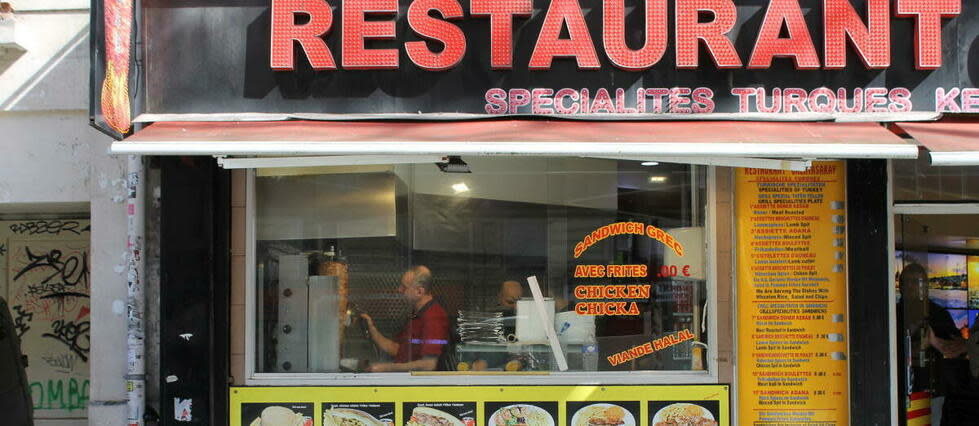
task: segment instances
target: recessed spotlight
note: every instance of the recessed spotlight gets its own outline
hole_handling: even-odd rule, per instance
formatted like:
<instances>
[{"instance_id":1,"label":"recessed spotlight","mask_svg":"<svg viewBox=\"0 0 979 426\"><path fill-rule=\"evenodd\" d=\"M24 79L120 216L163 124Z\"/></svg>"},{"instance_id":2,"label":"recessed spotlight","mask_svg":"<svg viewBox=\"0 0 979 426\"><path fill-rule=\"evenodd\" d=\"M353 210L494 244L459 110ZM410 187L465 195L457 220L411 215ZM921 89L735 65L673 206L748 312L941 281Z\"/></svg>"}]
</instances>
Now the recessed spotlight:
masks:
<instances>
[{"instance_id":1,"label":"recessed spotlight","mask_svg":"<svg viewBox=\"0 0 979 426\"><path fill-rule=\"evenodd\" d=\"M446 161L442 162L436 163L437 167L444 173L471 173L471 170L468 164L462 160L460 156L447 156Z\"/></svg>"},{"instance_id":2,"label":"recessed spotlight","mask_svg":"<svg viewBox=\"0 0 979 426\"><path fill-rule=\"evenodd\" d=\"M451 187L458 195L458 193L467 192L470 190L468 186L464 183L463 184L462 182L451 185Z\"/></svg>"},{"instance_id":3,"label":"recessed spotlight","mask_svg":"<svg viewBox=\"0 0 979 426\"><path fill-rule=\"evenodd\" d=\"M643 166L655 166L659 165L659 162L655 161L648 161L640 163Z\"/></svg>"},{"instance_id":4,"label":"recessed spotlight","mask_svg":"<svg viewBox=\"0 0 979 426\"><path fill-rule=\"evenodd\" d=\"M665 176L650 176L649 178L649 182L652 183L663 183L667 181L667 177Z\"/></svg>"}]
</instances>

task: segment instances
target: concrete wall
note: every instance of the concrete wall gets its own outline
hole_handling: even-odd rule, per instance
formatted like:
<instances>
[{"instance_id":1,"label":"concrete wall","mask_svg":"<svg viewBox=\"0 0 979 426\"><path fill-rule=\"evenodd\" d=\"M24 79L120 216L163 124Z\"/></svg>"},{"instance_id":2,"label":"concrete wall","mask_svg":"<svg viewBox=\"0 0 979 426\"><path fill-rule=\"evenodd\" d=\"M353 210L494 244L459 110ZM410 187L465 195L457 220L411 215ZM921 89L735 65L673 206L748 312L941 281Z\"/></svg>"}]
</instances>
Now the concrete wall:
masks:
<instances>
[{"instance_id":1,"label":"concrete wall","mask_svg":"<svg viewBox=\"0 0 979 426\"><path fill-rule=\"evenodd\" d=\"M245 341L246 275L252 269L245 262L246 247L247 183L247 172L243 170L232 170L231 225L232 232L231 239L231 290L230 325L231 329L229 346L230 350L230 357L229 364L232 384L240 386L245 384L246 373L245 358L246 346Z\"/></svg>"},{"instance_id":2,"label":"concrete wall","mask_svg":"<svg viewBox=\"0 0 979 426\"><path fill-rule=\"evenodd\" d=\"M733 383L736 348L734 340L735 330L733 326L735 322L736 310L734 306L734 234L734 187L733 178L734 168L716 167L716 200L714 207L716 238L715 263L716 273L717 315L717 337L716 344L718 348L717 358L719 383Z\"/></svg>"},{"instance_id":3,"label":"concrete wall","mask_svg":"<svg viewBox=\"0 0 979 426\"><path fill-rule=\"evenodd\" d=\"M37 421L37 425L124 425L126 421L125 393L126 341L124 256L126 252L126 228L124 180L125 159L108 156L110 139L88 126L88 44L89 2L81 0L10 0L15 11L15 40L26 51L0 71L0 181L0 215L9 218L57 214L90 215L92 229L90 245L91 308L90 355L91 379L88 418Z\"/></svg>"},{"instance_id":4,"label":"concrete wall","mask_svg":"<svg viewBox=\"0 0 979 426\"><path fill-rule=\"evenodd\" d=\"M92 231L91 260L92 287L91 296L92 314L90 380L89 425L124 426L127 418L125 377L127 365L126 336L127 324L126 309L127 283L125 273L127 243L124 175L126 170L124 159L106 155L110 141L98 136L92 143L94 155L90 158L91 172L90 198Z\"/></svg>"},{"instance_id":5,"label":"concrete wall","mask_svg":"<svg viewBox=\"0 0 979 426\"><path fill-rule=\"evenodd\" d=\"M80 111L24 111L18 112L0 112L0 134L4 135L3 153L0 157L0 172L4 176L0 181L0 203L72 203L83 205L88 203L90 198L89 188L91 183L89 162L78 160L90 158L93 150L92 142L99 136L97 132L87 127L87 113Z\"/></svg>"}]
</instances>

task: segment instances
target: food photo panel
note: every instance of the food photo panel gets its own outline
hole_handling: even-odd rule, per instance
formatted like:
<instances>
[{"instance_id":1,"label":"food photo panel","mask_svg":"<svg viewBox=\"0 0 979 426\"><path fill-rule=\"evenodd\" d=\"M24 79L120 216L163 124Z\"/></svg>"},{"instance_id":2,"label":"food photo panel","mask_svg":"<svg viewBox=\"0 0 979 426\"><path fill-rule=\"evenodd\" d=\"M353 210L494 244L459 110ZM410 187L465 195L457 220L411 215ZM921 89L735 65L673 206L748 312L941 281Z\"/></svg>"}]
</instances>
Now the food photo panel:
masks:
<instances>
[{"instance_id":1,"label":"food photo panel","mask_svg":"<svg viewBox=\"0 0 979 426\"><path fill-rule=\"evenodd\" d=\"M405 402L402 407L405 426L475 426L476 408L476 402Z\"/></svg>"},{"instance_id":2,"label":"food photo panel","mask_svg":"<svg viewBox=\"0 0 979 426\"><path fill-rule=\"evenodd\" d=\"M484 406L485 426L556 426L558 419L558 402L486 402Z\"/></svg>"},{"instance_id":3,"label":"food photo panel","mask_svg":"<svg viewBox=\"0 0 979 426\"><path fill-rule=\"evenodd\" d=\"M719 401L650 401L648 406L651 426L686 426L690 425L701 426L715 426L721 423Z\"/></svg>"},{"instance_id":4,"label":"food photo panel","mask_svg":"<svg viewBox=\"0 0 979 426\"><path fill-rule=\"evenodd\" d=\"M597 402L593 401L567 401L567 416L570 426L636 426L640 417L640 403L636 401Z\"/></svg>"},{"instance_id":5,"label":"food photo panel","mask_svg":"<svg viewBox=\"0 0 979 426\"><path fill-rule=\"evenodd\" d=\"M304 402L300 403L291 402L287 403L242 403L241 426L313 426L314 422L313 418L314 408L313 402Z\"/></svg>"},{"instance_id":6,"label":"food photo panel","mask_svg":"<svg viewBox=\"0 0 979 426\"><path fill-rule=\"evenodd\" d=\"M323 426L389 426L393 425L395 417L395 404L382 402L356 403L345 403L325 402L322 404L323 412Z\"/></svg>"}]
</instances>

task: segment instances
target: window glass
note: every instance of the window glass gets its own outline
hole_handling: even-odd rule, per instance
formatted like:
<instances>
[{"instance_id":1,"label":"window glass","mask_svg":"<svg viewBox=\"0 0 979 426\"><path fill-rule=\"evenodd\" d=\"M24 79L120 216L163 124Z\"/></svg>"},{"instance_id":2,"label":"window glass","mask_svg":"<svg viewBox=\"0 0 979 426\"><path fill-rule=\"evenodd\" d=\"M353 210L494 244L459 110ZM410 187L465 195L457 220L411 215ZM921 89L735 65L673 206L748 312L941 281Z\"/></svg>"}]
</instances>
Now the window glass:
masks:
<instances>
[{"instance_id":1,"label":"window glass","mask_svg":"<svg viewBox=\"0 0 979 426\"><path fill-rule=\"evenodd\" d=\"M892 164L893 176L893 197L896 203L909 202L959 202L968 201L975 202L979 201L979 167L930 166L930 156L922 148L918 159L913 160L893 160Z\"/></svg>"},{"instance_id":2,"label":"window glass","mask_svg":"<svg viewBox=\"0 0 979 426\"><path fill-rule=\"evenodd\" d=\"M503 157L464 157L442 165L422 164L255 170L255 210L257 310L257 373L370 372L431 370L454 371L609 371L705 369L705 349L712 339L706 332L705 232L706 169L694 166L583 158Z\"/></svg>"}]
</instances>

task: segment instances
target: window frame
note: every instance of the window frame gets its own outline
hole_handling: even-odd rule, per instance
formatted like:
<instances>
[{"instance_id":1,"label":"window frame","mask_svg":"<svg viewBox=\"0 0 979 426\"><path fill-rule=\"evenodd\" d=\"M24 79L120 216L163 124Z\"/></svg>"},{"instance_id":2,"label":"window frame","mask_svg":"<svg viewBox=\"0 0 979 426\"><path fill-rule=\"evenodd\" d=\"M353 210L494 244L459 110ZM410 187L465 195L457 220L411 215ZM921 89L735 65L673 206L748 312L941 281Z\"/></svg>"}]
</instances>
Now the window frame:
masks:
<instances>
[{"instance_id":1,"label":"window frame","mask_svg":"<svg viewBox=\"0 0 979 426\"><path fill-rule=\"evenodd\" d=\"M719 384L718 365L718 334L717 265L716 170L715 166L703 166L694 170L706 170L706 187L707 191L704 222L706 241L706 294L708 316L707 331L713 342L708 342L706 370L698 371L672 370L668 371L590 372L550 372L546 374L462 374L446 372L351 373L256 373L257 325L257 298L255 261L256 257L256 207L255 186L256 168L247 168L246 189L245 245L245 380L245 386L374 386L487 385L629 385L652 384Z\"/></svg>"}]
</instances>

